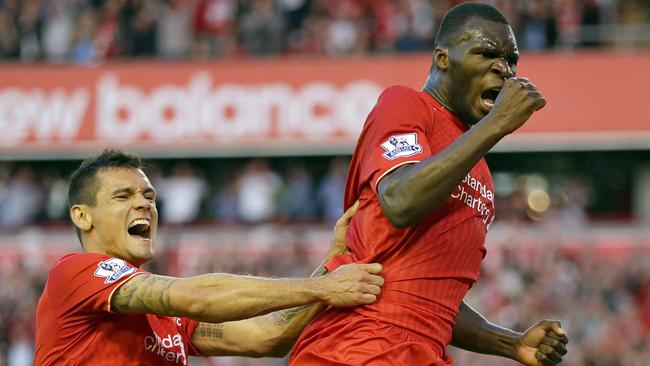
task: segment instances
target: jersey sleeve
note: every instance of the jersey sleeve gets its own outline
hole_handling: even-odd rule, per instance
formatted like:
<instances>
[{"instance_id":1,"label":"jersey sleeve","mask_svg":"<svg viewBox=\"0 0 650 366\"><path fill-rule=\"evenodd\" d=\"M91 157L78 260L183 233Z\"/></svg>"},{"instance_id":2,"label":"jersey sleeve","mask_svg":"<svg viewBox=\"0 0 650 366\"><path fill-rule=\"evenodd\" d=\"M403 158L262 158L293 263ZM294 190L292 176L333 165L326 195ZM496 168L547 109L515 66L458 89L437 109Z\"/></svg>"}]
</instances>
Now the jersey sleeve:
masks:
<instances>
[{"instance_id":1,"label":"jersey sleeve","mask_svg":"<svg viewBox=\"0 0 650 366\"><path fill-rule=\"evenodd\" d=\"M49 290L63 314L72 315L87 315L93 313L105 313L110 312L110 298L114 291L122 284L134 276L147 272L131 265L124 260L93 253L82 253L66 258L57 264L50 273L48 280Z\"/></svg>"},{"instance_id":2,"label":"jersey sleeve","mask_svg":"<svg viewBox=\"0 0 650 366\"><path fill-rule=\"evenodd\" d=\"M431 151L427 137L427 122L430 118L430 111L425 103L413 89L403 86L394 86L384 91L369 116L358 145L363 158L360 168L361 181L369 182L372 189L377 193L377 182L387 174L400 166L419 162L431 156Z\"/></svg>"},{"instance_id":3,"label":"jersey sleeve","mask_svg":"<svg viewBox=\"0 0 650 366\"><path fill-rule=\"evenodd\" d=\"M182 318L182 329L184 333L182 338L188 340L188 354L192 356L204 356L193 344L192 340L194 332L201 322L195 320L186 318Z\"/></svg>"}]
</instances>

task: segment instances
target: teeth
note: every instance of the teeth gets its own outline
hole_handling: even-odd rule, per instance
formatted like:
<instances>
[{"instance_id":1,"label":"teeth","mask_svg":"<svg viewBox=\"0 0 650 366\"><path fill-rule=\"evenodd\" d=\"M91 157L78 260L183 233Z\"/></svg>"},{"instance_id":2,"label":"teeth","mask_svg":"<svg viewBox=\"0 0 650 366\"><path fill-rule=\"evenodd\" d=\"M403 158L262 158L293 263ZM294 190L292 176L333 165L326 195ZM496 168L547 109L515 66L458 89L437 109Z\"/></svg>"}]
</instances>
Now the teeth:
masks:
<instances>
[{"instance_id":1,"label":"teeth","mask_svg":"<svg viewBox=\"0 0 650 366\"><path fill-rule=\"evenodd\" d=\"M136 219L138 220L134 220L129 226L129 228L133 227L137 225L150 225L150 220L146 219Z\"/></svg>"}]
</instances>

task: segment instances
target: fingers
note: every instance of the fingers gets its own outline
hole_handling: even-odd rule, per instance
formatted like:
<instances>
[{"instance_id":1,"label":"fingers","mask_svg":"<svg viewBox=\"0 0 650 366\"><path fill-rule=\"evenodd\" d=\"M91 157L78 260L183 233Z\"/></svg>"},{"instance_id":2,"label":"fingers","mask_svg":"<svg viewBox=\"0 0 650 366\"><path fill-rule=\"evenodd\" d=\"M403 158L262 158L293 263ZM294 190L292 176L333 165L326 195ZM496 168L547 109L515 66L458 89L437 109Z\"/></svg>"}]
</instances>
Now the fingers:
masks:
<instances>
[{"instance_id":1,"label":"fingers","mask_svg":"<svg viewBox=\"0 0 650 366\"><path fill-rule=\"evenodd\" d=\"M566 355L567 351L565 344L567 344L561 340L551 337L545 337L542 341L542 345L559 354L560 355ZM541 347L540 345L540 349L541 351Z\"/></svg>"},{"instance_id":2,"label":"fingers","mask_svg":"<svg viewBox=\"0 0 650 366\"><path fill-rule=\"evenodd\" d=\"M544 330L547 334L551 331L560 337L566 336L566 332L561 328L561 324L559 321L553 320L542 320L536 325L539 327Z\"/></svg>"},{"instance_id":3,"label":"fingers","mask_svg":"<svg viewBox=\"0 0 650 366\"><path fill-rule=\"evenodd\" d=\"M369 284L377 286L383 286L384 284L384 278L378 275L370 275L366 280Z\"/></svg>"},{"instance_id":4,"label":"fingers","mask_svg":"<svg viewBox=\"0 0 650 366\"><path fill-rule=\"evenodd\" d=\"M548 355L540 351L536 352L535 357L540 361L542 365L547 366L553 366L561 362L561 357L557 356Z\"/></svg>"},{"instance_id":5,"label":"fingers","mask_svg":"<svg viewBox=\"0 0 650 366\"><path fill-rule=\"evenodd\" d=\"M360 289L364 294L368 294L377 295L381 292L381 287L377 285L369 284L364 284L366 285L362 285Z\"/></svg>"},{"instance_id":6,"label":"fingers","mask_svg":"<svg viewBox=\"0 0 650 366\"><path fill-rule=\"evenodd\" d=\"M565 331L562 328L559 321L543 320L538 323L537 326L544 331L545 335L541 341L535 356L544 365L556 365L562 361L562 356L567 354L566 344L568 343L568 338Z\"/></svg>"},{"instance_id":7,"label":"fingers","mask_svg":"<svg viewBox=\"0 0 650 366\"><path fill-rule=\"evenodd\" d=\"M336 225L337 226L345 226L349 225L350 220L357 211L359 207L359 200L357 200L351 207L347 209L343 215L337 220Z\"/></svg>"},{"instance_id":8,"label":"fingers","mask_svg":"<svg viewBox=\"0 0 650 366\"><path fill-rule=\"evenodd\" d=\"M368 264L356 264L357 267L371 274L380 274L383 268L381 264L377 263L372 263Z\"/></svg>"},{"instance_id":9,"label":"fingers","mask_svg":"<svg viewBox=\"0 0 650 366\"><path fill-rule=\"evenodd\" d=\"M529 95L533 98L534 102L533 104L536 112L545 106L547 102L545 97L541 94L535 85L527 78L520 77L518 78L513 78L515 82L522 86L523 88L527 90Z\"/></svg>"},{"instance_id":10,"label":"fingers","mask_svg":"<svg viewBox=\"0 0 650 366\"><path fill-rule=\"evenodd\" d=\"M363 294L361 298L361 303L364 304L371 304L375 302L377 298L376 295L370 294Z\"/></svg>"}]
</instances>

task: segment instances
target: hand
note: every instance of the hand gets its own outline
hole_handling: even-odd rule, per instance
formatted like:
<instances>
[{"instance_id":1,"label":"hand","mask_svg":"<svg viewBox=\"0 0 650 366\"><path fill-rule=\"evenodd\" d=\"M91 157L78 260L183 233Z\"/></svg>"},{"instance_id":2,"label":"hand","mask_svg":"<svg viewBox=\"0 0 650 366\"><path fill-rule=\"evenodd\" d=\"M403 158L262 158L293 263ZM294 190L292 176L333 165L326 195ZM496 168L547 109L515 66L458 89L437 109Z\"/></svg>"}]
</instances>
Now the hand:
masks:
<instances>
[{"instance_id":1,"label":"hand","mask_svg":"<svg viewBox=\"0 0 650 366\"><path fill-rule=\"evenodd\" d=\"M565 332L558 321L544 320L529 328L520 338L514 359L527 366L552 366L561 362L563 357L567 352L565 345L569 342Z\"/></svg>"},{"instance_id":2,"label":"hand","mask_svg":"<svg viewBox=\"0 0 650 366\"><path fill-rule=\"evenodd\" d=\"M506 80L501 90L489 115L495 116L502 125L505 134L509 134L523 125L535 111L539 110L546 105L546 100L538 90L535 85L526 78L519 78L513 77Z\"/></svg>"},{"instance_id":3,"label":"hand","mask_svg":"<svg viewBox=\"0 0 650 366\"><path fill-rule=\"evenodd\" d=\"M384 278L378 275L381 273L382 268L381 264L375 263L370 264L350 264L341 266L333 272L320 278L324 282L325 290L322 301L332 306L341 307L347 307L372 303L376 301L376 296L380 293L381 287L384 283Z\"/></svg>"},{"instance_id":4,"label":"hand","mask_svg":"<svg viewBox=\"0 0 650 366\"><path fill-rule=\"evenodd\" d=\"M345 238L352 216L355 214L359 207L359 201L357 200L354 205L349 208L337 221L333 230L333 235L330 248L330 253L333 255L337 255L346 253L350 253L348 249L345 242Z\"/></svg>"}]
</instances>

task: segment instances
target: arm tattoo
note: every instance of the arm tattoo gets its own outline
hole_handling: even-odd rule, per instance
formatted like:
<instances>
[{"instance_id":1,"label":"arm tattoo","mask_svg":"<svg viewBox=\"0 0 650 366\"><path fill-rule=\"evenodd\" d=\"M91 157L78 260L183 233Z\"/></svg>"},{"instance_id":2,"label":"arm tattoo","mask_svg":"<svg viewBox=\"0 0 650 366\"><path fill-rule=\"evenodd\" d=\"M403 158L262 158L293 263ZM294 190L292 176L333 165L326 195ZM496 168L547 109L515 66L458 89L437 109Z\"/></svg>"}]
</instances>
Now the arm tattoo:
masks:
<instances>
[{"instance_id":1,"label":"arm tattoo","mask_svg":"<svg viewBox=\"0 0 650 366\"><path fill-rule=\"evenodd\" d=\"M295 316L312 306L311 304L309 305L305 305L298 307L288 309L272 313L272 316L277 326L285 327Z\"/></svg>"},{"instance_id":2,"label":"arm tattoo","mask_svg":"<svg viewBox=\"0 0 650 366\"><path fill-rule=\"evenodd\" d=\"M200 323L199 328L198 327L200 337L206 338L221 339L223 338L223 324L219 323L220 324L206 323Z\"/></svg>"},{"instance_id":3,"label":"arm tattoo","mask_svg":"<svg viewBox=\"0 0 650 366\"><path fill-rule=\"evenodd\" d=\"M173 278L149 274L142 274L134 277L128 280L114 293L111 299L111 309L116 312L123 313L152 313L162 315L171 315L172 308L171 307L170 288L177 280Z\"/></svg>"}]
</instances>

